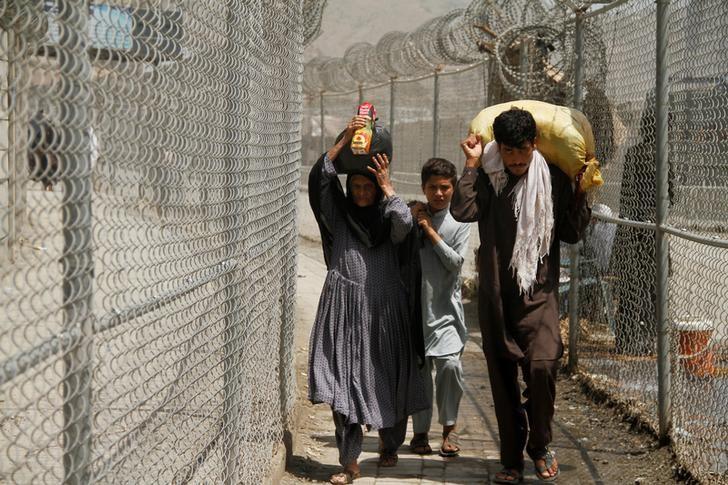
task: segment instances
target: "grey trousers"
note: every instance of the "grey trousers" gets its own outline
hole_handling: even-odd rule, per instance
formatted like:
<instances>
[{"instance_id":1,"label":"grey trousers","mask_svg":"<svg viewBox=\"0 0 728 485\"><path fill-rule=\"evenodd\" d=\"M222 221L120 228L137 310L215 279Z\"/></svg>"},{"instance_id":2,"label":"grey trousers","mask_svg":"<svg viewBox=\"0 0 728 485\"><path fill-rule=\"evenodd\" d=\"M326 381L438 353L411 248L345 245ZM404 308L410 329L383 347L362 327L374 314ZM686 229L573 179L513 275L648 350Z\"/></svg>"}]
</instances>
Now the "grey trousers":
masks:
<instances>
[{"instance_id":1,"label":"grey trousers","mask_svg":"<svg viewBox=\"0 0 728 485\"><path fill-rule=\"evenodd\" d=\"M433 399L433 385L432 372L435 368L435 396L438 409L438 422L444 426L450 426L456 423L460 403L463 392L464 384L461 357L462 352L441 356L427 357L425 365L422 370L425 383L425 389L427 398L431 403ZM432 417L432 408L431 408L412 415L414 433L429 433Z\"/></svg>"},{"instance_id":2,"label":"grey trousers","mask_svg":"<svg viewBox=\"0 0 728 485\"><path fill-rule=\"evenodd\" d=\"M351 424L347 424L346 416L336 412L332 411L336 429L335 433L337 446L339 453L339 462L343 467L357 460L361 453L363 437L362 425L357 423ZM406 418L398 422L394 427L377 430L381 441L381 451L389 453L395 453L405 440L407 420Z\"/></svg>"}]
</instances>

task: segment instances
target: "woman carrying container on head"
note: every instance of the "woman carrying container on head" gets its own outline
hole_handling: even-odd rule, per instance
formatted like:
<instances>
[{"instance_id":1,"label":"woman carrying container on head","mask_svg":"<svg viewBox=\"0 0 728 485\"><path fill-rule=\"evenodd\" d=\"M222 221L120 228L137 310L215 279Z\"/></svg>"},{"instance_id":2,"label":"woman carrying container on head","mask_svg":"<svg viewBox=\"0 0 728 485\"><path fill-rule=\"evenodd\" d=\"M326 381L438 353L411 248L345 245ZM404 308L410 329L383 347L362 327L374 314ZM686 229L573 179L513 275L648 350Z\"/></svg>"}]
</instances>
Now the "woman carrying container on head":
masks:
<instances>
[{"instance_id":1,"label":"woman carrying container on head","mask_svg":"<svg viewBox=\"0 0 728 485\"><path fill-rule=\"evenodd\" d=\"M399 244L407 239L413 226L410 210L402 199L396 195L389 176L389 157L385 152L372 155L372 166L348 176L346 195L339 182L334 162L353 137L354 132L369 123L368 117L356 116L350 122L337 143L326 152L313 167L309 179L310 202L321 231L328 270L310 340L309 373L309 399L314 403L325 403L331 406L336 429L336 440L343 472L332 475L330 483L348 483L361 475L357 461L361 451L363 434L361 426L366 425L379 430L380 442L380 466L394 466L397 462L397 450L404 440L408 416L429 407L424 394L424 385L419 373L412 338L407 292L400 278Z\"/></svg>"}]
</instances>

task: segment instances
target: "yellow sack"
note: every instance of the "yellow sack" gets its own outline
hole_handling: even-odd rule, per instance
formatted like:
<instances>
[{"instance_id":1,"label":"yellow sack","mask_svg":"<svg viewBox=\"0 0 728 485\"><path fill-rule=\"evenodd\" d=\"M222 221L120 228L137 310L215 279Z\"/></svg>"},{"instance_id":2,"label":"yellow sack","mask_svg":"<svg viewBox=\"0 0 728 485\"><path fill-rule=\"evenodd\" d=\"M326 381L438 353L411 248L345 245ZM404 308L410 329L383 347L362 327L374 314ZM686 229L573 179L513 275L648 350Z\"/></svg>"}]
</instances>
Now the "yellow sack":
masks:
<instances>
[{"instance_id":1,"label":"yellow sack","mask_svg":"<svg viewBox=\"0 0 728 485\"><path fill-rule=\"evenodd\" d=\"M533 100L519 100L491 106L481 111L470 123L470 133L480 135L484 144L493 140L493 122L498 115L512 107L516 107L529 111L534 118L537 126L537 148L548 162L556 165L573 180L585 164L587 167L580 184L583 190L602 185L603 181L595 155L595 143L591 125L583 113L574 109Z\"/></svg>"}]
</instances>

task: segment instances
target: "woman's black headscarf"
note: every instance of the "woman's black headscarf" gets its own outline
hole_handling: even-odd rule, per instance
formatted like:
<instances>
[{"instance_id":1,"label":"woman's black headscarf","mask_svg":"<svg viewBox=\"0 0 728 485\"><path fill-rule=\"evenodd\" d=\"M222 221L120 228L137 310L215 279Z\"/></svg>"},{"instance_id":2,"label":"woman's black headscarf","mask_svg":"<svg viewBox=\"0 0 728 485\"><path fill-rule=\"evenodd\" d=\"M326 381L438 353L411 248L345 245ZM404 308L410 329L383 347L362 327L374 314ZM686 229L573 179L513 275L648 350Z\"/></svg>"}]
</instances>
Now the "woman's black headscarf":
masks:
<instances>
[{"instance_id":1,"label":"woman's black headscarf","mask_svg":"<svg viewBox=\"0 0 728 485\"><path fill-rule=\"evenodd\" d=\"M340 209L349 228L360 241L369 248L376 247L389 239L390 233L390 225L389 220L385 218L382 203L383 194L372 173L356 173L347 175L347 190L345 194L337 177L332 182L332 192L336 206ZM325 257L327 264L333 242L332 221L327 221L320 207L321 193L320 195L322 169L324 157L323 155L313 167L309 175L308 187L309 191L309 201L320 229ZM377 191L374 204L367 207L360 207L355 204L351 192L351 178L355 175L362 175L373 182Z\"/></svg>"},{"instance_id":2,"label":"woman's black headscarf","mask_svg":"<svg viewBox=\"0 0 728 485\"><path fill-rule=\"evenodd\" d=\"M346 186L346 199L345 216L348 226L361 242L370 248L375 247L388 239L390 232L389 221L384 219L384 213L382 205L383 193L374 175L370 173L365 174L361 173L356 173L347 175ZM351 184L352 178L357 175L365 177L373 183L376 188L376 192L374 204L366 207L360 207L354 201L352 193Z\"/></svg>"}]
</instances>

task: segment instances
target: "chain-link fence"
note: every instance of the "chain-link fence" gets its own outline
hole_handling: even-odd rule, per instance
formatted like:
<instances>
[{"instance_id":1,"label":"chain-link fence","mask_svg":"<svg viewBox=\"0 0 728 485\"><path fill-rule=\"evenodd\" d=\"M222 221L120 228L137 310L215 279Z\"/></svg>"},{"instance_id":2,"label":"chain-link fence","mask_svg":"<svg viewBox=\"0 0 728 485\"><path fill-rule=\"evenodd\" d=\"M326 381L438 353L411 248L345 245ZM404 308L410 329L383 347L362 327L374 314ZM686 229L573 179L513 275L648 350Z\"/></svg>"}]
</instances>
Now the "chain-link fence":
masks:
<instances>
[{"instance_id":1,"label":"chain-link fence","mask_svg":"<svg viewBox=\"0 0 728 485\"><path fill-rule=\"evenodd\" d=\"M679 460L697 477L708 483L728 481L728 302L728 179L724 176L728 163L728 79L726 69L728 57L720 45L727 27L728 4L718 1L679 1L667 2L631 1L587 20L605 35L606 57L604 91L586 89L597 140L601 138L606 185L597 196L601 218L595 221L582 250L579 363L596 387L617 395L657 429L671 425L670 436ZM626 219L638 224L611 223L611 218Z\"/></svg>"},{"instance_id":2,"label":"chain-link fence","mask_svg":"<svg viewBox=\"0 0 728 485\"><path fill-rule=\"evenodd\" d=\"M607 5L565 14L565 8L580 2L506 2L476 0L466 11L455 11L440 23L430 21L413 34L391 33L374 47L351 49L343 59L312 60L306 67L304 88L308 94L305 112L326 114L304 124L304 163L310 166L352 115L359 100L371 101L380 111L380 122L392 130L394 146L393 175L398 191L409 197L420 194L419 168L430 156L442 156L463 167L458 142L466 135L468 123L484 106L513 99L532 98L579 107L590 119L596 139L596 156L601 162L606 184L592 195L595 216L579 249L563 251L562 290L564 325L570 329L569 363L597 393L607 393L652 427L661 438L670 438L680 464L705 483L728 483L728 177L728 56L725 41L728 30L728 3L718 0L616 0ZM439 62L433 52L454 34L446 27L460 21L463 44L451 44L453 54ZM436 63L472 62L478 52L483 60L466 67L441 69ZM373 68L384 73L382 84L371 87L366 82L375 78ZM367 78L353 67L364 64ZM578 264L578 271L569 272L570 260ZM323 122L326 139L317 138ZM478 245L475 232L470 243Z\"/></svg>"},{"instance_id":3,"label":"chain-link fence","mask_svg":"<svg viewBox=\"0 0 728 485\"><path fill-rule=\"evenodd\" d=\"M0 483L261 483L268 473L294 404L293 343L296 250L295 201L299 176L303 31L301 2L212 0L97 2L32 0L2 2L0 9L0 223L3 248L0 252Z\"/></svg>"}]
</instances>

